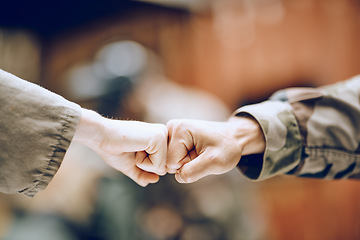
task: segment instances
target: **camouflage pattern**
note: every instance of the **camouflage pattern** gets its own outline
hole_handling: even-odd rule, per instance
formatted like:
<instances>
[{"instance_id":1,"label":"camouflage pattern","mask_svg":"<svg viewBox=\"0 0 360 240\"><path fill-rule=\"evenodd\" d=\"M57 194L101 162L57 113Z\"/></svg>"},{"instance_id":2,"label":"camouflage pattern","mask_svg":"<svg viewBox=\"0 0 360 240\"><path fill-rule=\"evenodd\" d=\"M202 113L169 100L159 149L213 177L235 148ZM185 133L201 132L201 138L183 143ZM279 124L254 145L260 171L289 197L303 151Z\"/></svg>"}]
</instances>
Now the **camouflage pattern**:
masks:
<instances>
[{"instance_id":1,"label":"camouflage pattern","mask_svg":"<svg viewBox=\"0 0 360 240\"><path fill-rule=\"evenodd\" d=\"M309 177L329 179L352 178L360 178L360 150L359 146L360 140L360 75L345 81L319 88L290 88L276 92L269 100L258 104L245 106L237 110L234 114L239 115L246 113L254 117L260 124L266 138L266 148L264 154L243 156L240 162L242 172L248 177L255 180L262 180L280 174L290 174L303 177Z\"/></svg>"}]
</instances>

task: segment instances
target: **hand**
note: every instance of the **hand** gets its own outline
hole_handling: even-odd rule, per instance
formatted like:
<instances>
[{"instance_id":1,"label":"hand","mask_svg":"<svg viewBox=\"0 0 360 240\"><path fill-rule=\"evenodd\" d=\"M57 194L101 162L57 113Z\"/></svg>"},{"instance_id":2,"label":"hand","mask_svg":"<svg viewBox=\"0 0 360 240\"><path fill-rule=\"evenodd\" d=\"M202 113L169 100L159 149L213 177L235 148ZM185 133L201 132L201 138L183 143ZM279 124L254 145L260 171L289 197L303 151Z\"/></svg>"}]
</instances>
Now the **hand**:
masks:
<instances>
[{"instance_id":1,"label":"hand","mask_svg":"<svg viewBox=\"0 0 360 240\"><path fill-rule=\"evenodd\" d=\"M263 134L257 122L253 118L237 117L233 117L225 122L218 122L194 120L170 120L167 125L169 137L167 160L167 171L170 173L175 173L176 180L181 183L192 183L208 175L225 173L236 167L242 155L263 152L265 147L265 142Z\"/></svg>"},{"instance_id":2,"label":"hand","mask_svg":"<svg viewBox=\"0 0 360 240\"><path fill-rule=\"evenodd\" d=\"M159 179L159 175L164 175L166 171L165 167L166 163L167 141L167 130L165 126L161 124L154 124L136 121L129 121L115 120L104 118L96 113L89 110L83 109L80 122L74 137L74 140L79 142L87 146L97 152L107 164L128 176L141 186L145 186L151 183L156 183Z\"/></svg>"}]
</instances>

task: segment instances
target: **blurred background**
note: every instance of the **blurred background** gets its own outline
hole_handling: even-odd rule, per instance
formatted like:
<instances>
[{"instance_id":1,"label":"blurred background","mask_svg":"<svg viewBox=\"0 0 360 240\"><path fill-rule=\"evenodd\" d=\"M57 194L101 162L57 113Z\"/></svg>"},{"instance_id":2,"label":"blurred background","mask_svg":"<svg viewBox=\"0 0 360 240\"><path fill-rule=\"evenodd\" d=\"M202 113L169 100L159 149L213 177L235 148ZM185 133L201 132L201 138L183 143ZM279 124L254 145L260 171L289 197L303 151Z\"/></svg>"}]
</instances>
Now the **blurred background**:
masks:
<instances>
[{"instance_id":1,"label":"blurred background","mask_svg":"<svg viewBox=\"0 0 360 240\"><path fill-rule=\"evenodd\" d=\"M360 2L356 0L146 0L142 1L120 0L76 0L50 1L2 0L0 8L0 67L22 78L39 84L87 108L93 109L108 117L166 123L171 118L190 118L219 121L226 120L233 111L240 106L265 100L277 89L294 86L318 86L343 80L360 73ZM32 199L24 196L0 194L0 239L16 240L48 239L57 240L89 239L162 240L219 240L360 239L360 181L329 181L281 176L261 182L250 182L236 170L220 176L210 176L190 185L179 185L171 175L162 177L158 183L142 189L125 176L110 169L90 149L74 145L68 153L58 173L47 189Z\"/></svg>"}]
</instances>

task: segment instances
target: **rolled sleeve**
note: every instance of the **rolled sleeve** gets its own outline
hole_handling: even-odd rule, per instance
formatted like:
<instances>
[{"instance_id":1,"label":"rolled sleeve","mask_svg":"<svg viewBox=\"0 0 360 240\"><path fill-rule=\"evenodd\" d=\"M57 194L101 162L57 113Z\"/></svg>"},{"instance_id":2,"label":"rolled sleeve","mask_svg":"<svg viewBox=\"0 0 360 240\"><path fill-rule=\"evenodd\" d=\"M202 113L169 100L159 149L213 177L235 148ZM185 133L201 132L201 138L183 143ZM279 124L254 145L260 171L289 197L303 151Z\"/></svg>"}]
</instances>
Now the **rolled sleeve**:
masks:
<instances>
[{"instance_id":1,"label":"rolled sleeve","mask_svg":"<svg viewBox=\"0 0 360 240\"><path fill-rule=\"evenodd\" d=\"M238 116L245 113L250 115L258 121L264 134L266 142L266 146L264 154L251 155L243 156L239 163L240 169L244 174L244 175L253 180L261 180L269 178L275 175L289 172L291 170L298 165L301 159L302 145L301 137L298 125L295 117L292 113L290 104L285 102L270 100L257 104L245 106L234 112L234 115Z\"/></svg>"}]
</instances>

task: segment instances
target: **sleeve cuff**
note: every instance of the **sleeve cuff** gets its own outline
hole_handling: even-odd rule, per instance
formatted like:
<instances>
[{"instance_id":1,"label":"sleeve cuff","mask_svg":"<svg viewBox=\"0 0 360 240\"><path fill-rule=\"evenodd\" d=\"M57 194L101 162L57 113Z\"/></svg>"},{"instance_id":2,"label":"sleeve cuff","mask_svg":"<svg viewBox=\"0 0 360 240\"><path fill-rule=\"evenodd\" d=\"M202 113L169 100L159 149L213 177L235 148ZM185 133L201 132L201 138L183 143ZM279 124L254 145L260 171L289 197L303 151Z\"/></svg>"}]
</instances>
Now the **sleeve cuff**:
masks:
<instances>
[{"instance_id":1,"label":"sleeve cuff","mask_svg":"<svg viewBox=\"0 0 360 240\"><path fill-rule=\"evenodd\" d=\"M292 113L290 104L286 102L276 101L272 101L270 100L257 104L245 106L234 112L233 115L240 116L245 113L250 115L256 119L260 125L265 137L266 142L266 146L264 154L248 155L242 157L238 165L241 172L247 177L253 180L263 180L279 174L287 173L298 165L301 159L302 145L301 137L297 121L295 117Z\"/></svg>"},{"instance_id":2,"label":"sleeve cuff","mask_svg":"<svg viewBox=\"0 0 360 240\"><path fill-rule=\"evenodd\" d=\"M38 192L45 189L53 178L59 169L61 165L67 151L70 146L72 140L74 135L79 121L80 115L80 107L76 104L69 103L67 103L72 105L67 110L63 109L62 113L58 115L60 119L59 119L57 123L52 123L54 126L53 130L49 130L46 135L49 135L44 139L48 141L48 145L44 144L44 147L48 149L49 151L45 158L43 158L45 165L37 170L38 174L34 174L34 179L32 184L28 187L19 192L31 197L32 197Z\"/></svg>"}]
</instances>

